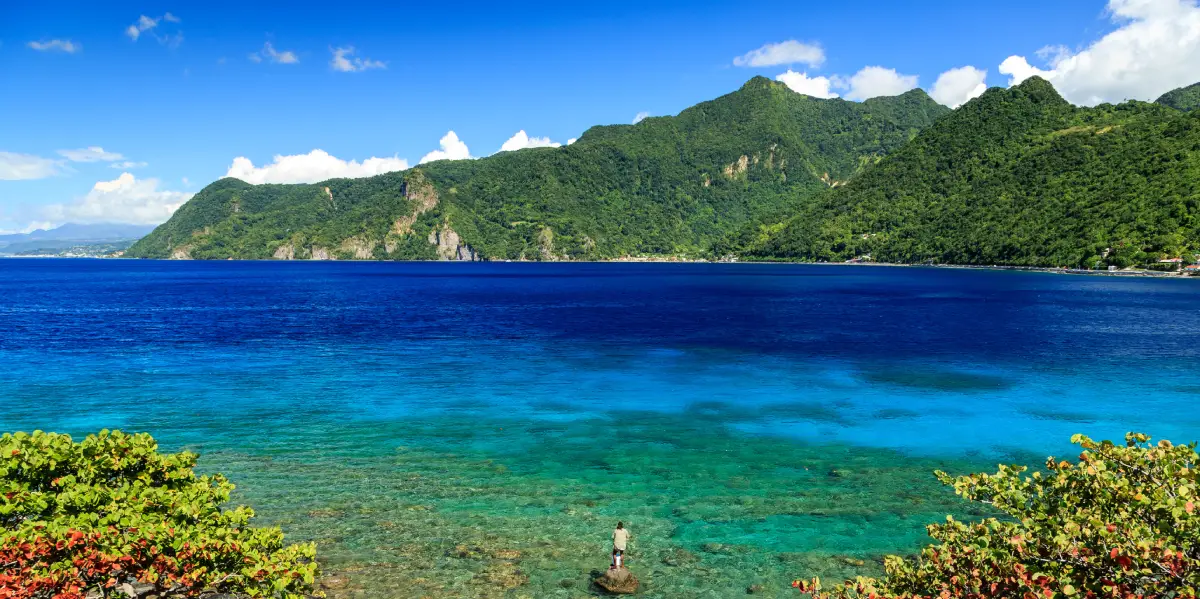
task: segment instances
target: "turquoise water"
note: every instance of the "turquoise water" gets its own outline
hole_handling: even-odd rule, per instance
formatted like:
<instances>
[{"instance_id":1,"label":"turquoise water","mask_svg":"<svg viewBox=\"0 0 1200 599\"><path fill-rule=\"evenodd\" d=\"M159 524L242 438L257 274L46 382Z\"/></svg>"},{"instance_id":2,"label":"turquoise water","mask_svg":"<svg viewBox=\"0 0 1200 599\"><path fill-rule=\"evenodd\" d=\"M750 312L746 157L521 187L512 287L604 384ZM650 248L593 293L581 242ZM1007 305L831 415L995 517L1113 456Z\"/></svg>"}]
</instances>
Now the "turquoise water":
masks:
<instances>
[{"instance_id":1,"label":"turquoise water","mask_svg":"<svg viewBox=\"0 0 1200 599\"><path fill-rule=\"evenodd\" d=\"M227 473L264 522L282 525L292 539L317 540L334 597L588 597L588 573L606 565L608 532L622 518L635 533L629 563L651 597L728 597L760 584L763 596L792 596L786 583L800 575L844 576L877 572L882 554L912 552L924 542L924 525L949 513L976 518L985 513L958 501L929 475L936 467L963 473L1005 462L1038 464L1046 454L1068 452L1071 433L1115 438L1132 429L1179 441L1198 438L1200 284L1196 281L1071 277L1029 273L825 266L620 264L327 264L0 260L0 430L59 430L79 435L105 427L151 432L167 448L200 451L202 469Z\"/></svg>"}]
</instances>

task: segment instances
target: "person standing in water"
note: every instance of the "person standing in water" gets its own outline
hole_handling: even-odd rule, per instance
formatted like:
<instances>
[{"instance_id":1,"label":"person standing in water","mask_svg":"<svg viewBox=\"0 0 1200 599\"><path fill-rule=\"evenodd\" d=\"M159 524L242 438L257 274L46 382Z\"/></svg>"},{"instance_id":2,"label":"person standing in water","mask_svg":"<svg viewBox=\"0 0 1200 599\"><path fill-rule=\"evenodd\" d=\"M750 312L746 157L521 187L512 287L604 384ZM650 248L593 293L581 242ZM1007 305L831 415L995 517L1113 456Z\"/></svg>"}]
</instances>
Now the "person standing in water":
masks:
<instances>
[{"instance_id":1,"label":"person standing in water","mask_svg":"<svg viewBox=\"0 0 1200 599\"><path fill-rule=\"evenodd\" d=\"M624 527L623 522L619 521L612 535L613 544L612 559L612 564L611 568L615 569L623 566L623 555L626 550L629 537L629 532Z\"/></svg>"}]
</instances>

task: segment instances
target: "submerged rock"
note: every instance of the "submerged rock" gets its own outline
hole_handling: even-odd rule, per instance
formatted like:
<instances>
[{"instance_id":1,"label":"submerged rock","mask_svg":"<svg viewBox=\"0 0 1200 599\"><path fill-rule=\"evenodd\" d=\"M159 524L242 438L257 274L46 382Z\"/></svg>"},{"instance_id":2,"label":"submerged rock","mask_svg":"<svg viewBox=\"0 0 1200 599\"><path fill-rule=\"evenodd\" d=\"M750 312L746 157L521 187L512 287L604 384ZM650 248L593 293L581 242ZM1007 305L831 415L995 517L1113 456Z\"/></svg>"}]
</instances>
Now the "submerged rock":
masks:
<instances>
[{"instance_id":1,"label":"submerged rock","mask_svg":"<svg viewBox=\"0 0 1200 599\"><path fill-rule=\"evenodd\" d=\"M476 581L488 587L495 589L507 591L524 585L529 582L529 576L519 569L517 564L510 562L502 562L490 565L475 577Z\"/></svg>"},{"instance_id":2,"label":"submerged rock","mask_svg":"<svg viewBox=\"0 0 1200 599\"><path fill-rule=\"evenodd\" d=\"M695 554L682 548L676 547L660 560L665 565L675 567L696 563L699 559Z\"/></svg>"},{"instance_id":3,"label":"submerged rock","mask_svg":"<svg viewBox=\"0 0 1200 599\"><path fill-rule=\"evenodd\" d=\"M610 568L601 575L593 580L594 584L610 594L632 594L637 592L640 583L637 578L626 568L622 566L614 569Z\"/></svg>"}]
</instances>

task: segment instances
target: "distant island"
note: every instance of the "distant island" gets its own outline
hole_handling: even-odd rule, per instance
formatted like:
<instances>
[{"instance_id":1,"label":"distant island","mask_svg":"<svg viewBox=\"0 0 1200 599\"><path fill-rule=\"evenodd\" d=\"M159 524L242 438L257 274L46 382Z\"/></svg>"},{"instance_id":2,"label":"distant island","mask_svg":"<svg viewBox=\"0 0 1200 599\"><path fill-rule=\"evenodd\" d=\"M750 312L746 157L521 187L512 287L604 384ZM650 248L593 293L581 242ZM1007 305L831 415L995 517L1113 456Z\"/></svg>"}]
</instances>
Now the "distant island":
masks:
<instances>
[{"instance_id":1,"label":"distant island","mask_svg":"<svg viewBox=\"0 0 1200 599\"><path fill-rule=\"evenodd\" d=\"M692 107L673 117L649 118L637 124L592 127L570 146L505 152L478 160L440 161L374 177L289 185L254 185L226 177L206 187L162 225L128 249L125 256L167 259L396 260L646 260L863 261L1115 269L1138 267L1180 271L1200 261L1200 110L1200 86L1172 90L1157 101L1078 107L1066 102L1046 80L1035 77L1008 89L994 88L951 112L920 90L858 102L809 97L760 76L730 94Z\"/></svg>"},{"instance_id":2,"label":"distant island","mask_svg":"<svg viewBox=\"0 0 1200 599\"><path fill-rule=\"evenodd\" d=\"M29 257L113 257L121 255L124 250L152 231L154 227L145 225L105 224L79 224L69 223L60 226L23 233L0 235L0 256Z\"/></svg>"}]
</instances>

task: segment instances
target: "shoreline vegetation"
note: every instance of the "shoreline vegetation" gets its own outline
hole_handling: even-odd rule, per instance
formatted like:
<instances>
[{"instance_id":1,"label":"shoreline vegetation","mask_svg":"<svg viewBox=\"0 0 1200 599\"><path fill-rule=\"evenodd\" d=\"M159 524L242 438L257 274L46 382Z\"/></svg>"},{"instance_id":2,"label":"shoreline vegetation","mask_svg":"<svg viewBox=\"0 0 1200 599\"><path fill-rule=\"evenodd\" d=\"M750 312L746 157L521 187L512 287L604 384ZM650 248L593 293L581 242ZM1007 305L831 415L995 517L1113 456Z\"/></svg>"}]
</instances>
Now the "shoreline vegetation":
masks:
<instances>
[{"instance_id":1,"label":"shoreline vegetation","mask_svg":"<svg viewBox=\"0 0 1200 599\"><path fill-rule=\"evenodd\" d=\"M817 262L774 260L750 260L728 259L713 260L678 256L663 255L659 256L629 256L605 260L571 260L551 262L528 260L509 260L485 261L490 263L557 264L571 263L580 264L641 263L775 265L852 266L875 267L928 268L1028 272L1053 274L1128 277L1182 278L1200 277L1200 271L1192 272L1181 270L1159 270L1128 268L1119 270L1081 269L1077 268L1003 265L949 264L912 264L850 260L843 262ZM68 258L81 259L116 259L124 256L13 256L0 256L0 259ZM362 260L312 260L308 262L382 262L405 263L429 263L435 261L421 260L396 260L384 261ZM283 259L230 259L224 261L280 262L296 262Z\"/></svg>"},{"instance_id":2,"label":"shoreline vegetation","mask_svg":"<svg viewBox=\"0 0 1200 599\"><path fill-rule=\"evenodd\" d=\"M76 443L67 435L37 432L0 435L0 596L12 599L118 597L167 599L174 597L255 597L285 599L352 596L362 569L328 569L320 562L321 542L286 545L282 528L250 526L254 511L228 503L233 486L222 474L197 475L195 453L162 454L150 435L103 431ZM906 555L882 555L882 576L862 576L881 569L856 558L839 559L859 575L828 588L816 577L791 581L767 580L745 586L745 594L806 594L815 599L1048 596L1196 597L1200 579L1200 525L1196 444L1178 445L1130 432L1122 445L1076 435L1070 440L1082 449L1076 461L1047 458L1043 470L1001 465L996 473L952 475L938 469L934 477L959 497L945 504L949 516L925 528L934 543ZM458 543L441 558L487 563L483 571L471 579L471 596L522 596L537 573L527 568L522 553L494 534L476 543ZM652 584L664 585L676 567L698 561L697 555L678 549L653 565L642 550L631 552L630 570L654 575ZM559 579L560 591L585 586L599 574L595 569L585 577ZM411 543L445 545L430 529L418 527ZM700 550L717 555L736 555L736 547L708 541ZM788 567L812 571L821 561L800 559ZM830 471L832 478L853 484L853 471ZM513 474L497 470L492 484L503 487ZM336 510L310 511L309 518L329 518ZM416 511L436 518L438 510L427 506ZM422 576L411 591L433 583ZM663 532L638 528L650 539ZM405 555L417 553L418 547L403 547ZM583 539L557 539L569 544Z\"/></svg>"}]
</instances>

